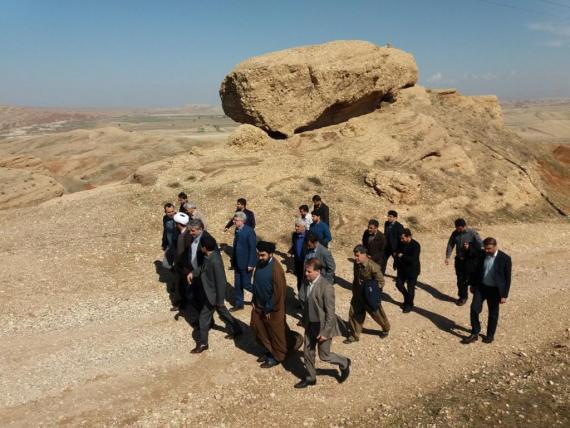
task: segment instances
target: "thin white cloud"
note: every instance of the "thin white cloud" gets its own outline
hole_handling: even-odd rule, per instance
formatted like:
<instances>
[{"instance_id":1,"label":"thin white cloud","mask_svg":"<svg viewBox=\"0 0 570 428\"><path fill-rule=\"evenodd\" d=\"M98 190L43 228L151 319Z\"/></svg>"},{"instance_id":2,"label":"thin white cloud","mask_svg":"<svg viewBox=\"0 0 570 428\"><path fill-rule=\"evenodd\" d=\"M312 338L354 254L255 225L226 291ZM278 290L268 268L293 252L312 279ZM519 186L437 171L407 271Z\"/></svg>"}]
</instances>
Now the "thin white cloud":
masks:
<instances>
[{"instance_id":1,"label":"thin white cloud","mask_svg":"<svg viewBox=\"0 0 570 428\"><path fill-rule=\"evenodd\" d=\"M537 43L537 46L547 47L554 48L559 48L565 46L566 44L564 41L560 40L548 40L550 41L541 42Z\"/></svg>"},{"instance_id":2,"label":"thin white cloud","mask_svg":"<svg viewBox=\"0 0 570 428\"><path fill-rule=\"evenodd\" d=\"M496 73L489 72L481 73L473 73L467 72L463 74L463 80L485 81L499 80L500 76Z\"/></svg>"},{"instance_id":3,"label":"thin white cloud","mask_svg":"<svg viewBox=\"0 0 570 428\"><path fill-rule=\"evenodd\" d=\"M443 79L443 75L441 72L437 72L430 77L426 80L430 83L437 83L442 81Z\"/></svg>"},{"instance_id":4,"label":"thin white cloud","mask_svg":"<svg viewBox=\"0 0 570 428\"><path fill-rule=\"evenodd\" d=\"M545 33L555 36L558 38L570 38L570 25L566 25L556 24L548 22L536 22L528 24L528 28L533 31Z\"/></svg>"}]
</instances>

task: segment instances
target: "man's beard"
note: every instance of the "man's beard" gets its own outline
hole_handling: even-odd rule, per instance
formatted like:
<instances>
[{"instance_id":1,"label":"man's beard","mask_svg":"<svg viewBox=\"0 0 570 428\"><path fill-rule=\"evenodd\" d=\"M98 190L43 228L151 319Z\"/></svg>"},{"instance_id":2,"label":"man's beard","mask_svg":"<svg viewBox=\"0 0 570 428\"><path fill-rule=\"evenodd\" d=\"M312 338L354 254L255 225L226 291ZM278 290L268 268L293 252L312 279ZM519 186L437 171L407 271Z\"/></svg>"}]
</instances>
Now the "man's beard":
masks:
<instances>
[{"instance_id":1,"label":"man's beard","mask_svg":"<svg viewBox=\"0 0 570 428\"><path fill-rule=\"evenodd\" d=\"M257 264L257 268L262 268L266 267L269 263L269 260L265 261L266 260L258 260Z\"/></svg>"}]
</instances>

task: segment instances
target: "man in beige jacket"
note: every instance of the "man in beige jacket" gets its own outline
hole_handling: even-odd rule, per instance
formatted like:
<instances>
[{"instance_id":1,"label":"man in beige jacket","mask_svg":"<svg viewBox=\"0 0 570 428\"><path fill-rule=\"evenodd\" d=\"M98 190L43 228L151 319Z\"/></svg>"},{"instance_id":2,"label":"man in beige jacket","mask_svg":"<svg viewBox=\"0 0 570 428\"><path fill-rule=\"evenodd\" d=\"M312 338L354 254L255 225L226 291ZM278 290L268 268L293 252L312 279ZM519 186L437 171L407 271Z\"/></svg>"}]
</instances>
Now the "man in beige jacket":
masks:
<instances>
[{"instance_id":1,"label":"man in beige jacket","mask_svg":"<svg viewBox=\"0 0 570 428\"><path fill-rule=\"evenodd\" d=\"M322 267L321 262L316 258L311 258L305 263L306 289L306 302L304 308L303 324L305 328L304 347L304 356L305 364L308 374L305 379L296 384L294 388L305 388L316 383L315 354L318 347L319 359L339 366L340 372L339 383L343 382L349 377L351 361L349 358L331 352L332 337L341 335L337 317L335 313L335 297L334 286L322 276L320 272Z\"/></svg>"}]
</instances>

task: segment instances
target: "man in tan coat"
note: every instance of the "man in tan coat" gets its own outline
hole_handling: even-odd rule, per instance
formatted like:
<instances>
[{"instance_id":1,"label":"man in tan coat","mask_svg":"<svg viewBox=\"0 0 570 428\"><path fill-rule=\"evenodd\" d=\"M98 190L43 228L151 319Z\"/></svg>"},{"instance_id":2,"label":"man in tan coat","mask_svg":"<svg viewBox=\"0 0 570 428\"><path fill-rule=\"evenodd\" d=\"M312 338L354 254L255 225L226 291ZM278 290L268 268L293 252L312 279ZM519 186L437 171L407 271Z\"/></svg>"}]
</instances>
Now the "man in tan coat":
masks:
<instances>
[{"instance_id":1,"label":"man in tan coat","mask_svg":"<svg viewBox=\"0 0 570 428\"><path fill-rule=\"evenodd\" d=\"M305 328L304 349L304 356L305 364L308 374L305 379L296 384L294 388L305 388L316 383L315 354L318 347L319 359L339 366L340 370L339 382L343 382L349 377L351 361L349 358L331 352L332 337L341 335L337 317L335 313L335 297L334 286L321 275L321 262L316 258L311 258L305 263L306 289L306 303L304 307L303 323Z\"/></svg>"},{"instance_id":2,"label":"man in tan coat","mask_svg":"<svg viewBox=\"0 0 570 428\"><path fill-rule=\"evenodd\" d=\"M354 277L352 289L353 295L351 301L349 314L350 336L342 343L349 344L358 341L362 330L367 312L383 329L379 337L386 337L390 329L390 324L380 302L377 309L373 311L366 301L363 288L366 281L373 280L377 281L379 289L382 289L384 285L384 278L380 266L369 258L367 254L367 250L361 245L354 247L354 255L355 259L354 266Z\"/></svg>"}]
</instances>

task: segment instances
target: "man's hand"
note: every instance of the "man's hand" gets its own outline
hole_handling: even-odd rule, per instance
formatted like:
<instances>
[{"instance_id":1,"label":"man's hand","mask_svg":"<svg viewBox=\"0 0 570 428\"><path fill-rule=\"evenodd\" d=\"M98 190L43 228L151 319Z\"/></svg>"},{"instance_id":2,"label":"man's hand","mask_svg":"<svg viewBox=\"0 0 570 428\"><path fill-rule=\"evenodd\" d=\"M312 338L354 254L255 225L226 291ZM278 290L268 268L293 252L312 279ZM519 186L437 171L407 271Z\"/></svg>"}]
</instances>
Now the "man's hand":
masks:
<instances>
[{"instance_id":1,"label":"man's hand","mask_svg":"<svg viewBox=\"0 0 570 428\"><path fill-rule=\"evenodd\" d=\"M403 253L398 253L397 256L399 258L401 258L403 255Z\"/></svg>"},{"instance_id":2,"label":"man's hand","mask_svg":"<svg viewBox=\"0 0 570 428\"><path fill-rule=\"evenodd\" d=\"M193 278L191 271L187 276L187 279L190 284L192 282L192 278Z\"/></svg>"},{"instance_id":3,"label":"man's hand","mask_svg":"<svg viewBox=\"0 0 570 428\"><path fill-rule=\"evenodd\" d=\"M328 340L327 338L321 335L320 335L317 337L317 341L320 343L322 343L326 341L327 340Z\"/></svg>"},{"instance_id":4,"label":"man's hand","mask_svg":"<svg viewBox=\"0 0 570 428\"><path fill-rule=\"evenodd\" d=\"M500 298L500 302L498 303L502 304L505 304L507 302L507 298L502 298L504 297Z\"/></svg>"},{"instance_id":5,"label":"man's hand","mask_svg":"<svg viewBox=\"0 0 570 428\"><path fill-rule=\"evenodd\" d=\"M250 272L254 270L254 267L252 267L248 266L247 269L248 272Z\"/></svg>"},{"instance_id":6,"label":"man's hand","mask_svg":"<svg viewBox=\"0 0 570 428\"><path fill-rule=\"evenodd\" d=\"M449 258L446 258L445 261L445 265L449 265Z\"/></svg>"},{"instance_id":7,"label":"man's hand","mask_svg":"<svg viewBox=\"0 0 570 428\"><path fill-rule=\"evenodd\" d=\"M271 318L271 312L267 313L265 315L266 320L270 320Z\"/></svg>"}]
</instances>

